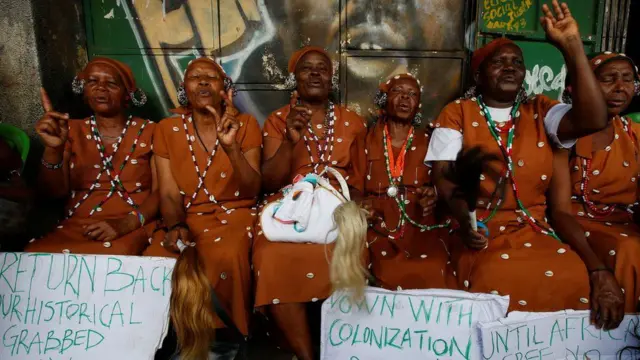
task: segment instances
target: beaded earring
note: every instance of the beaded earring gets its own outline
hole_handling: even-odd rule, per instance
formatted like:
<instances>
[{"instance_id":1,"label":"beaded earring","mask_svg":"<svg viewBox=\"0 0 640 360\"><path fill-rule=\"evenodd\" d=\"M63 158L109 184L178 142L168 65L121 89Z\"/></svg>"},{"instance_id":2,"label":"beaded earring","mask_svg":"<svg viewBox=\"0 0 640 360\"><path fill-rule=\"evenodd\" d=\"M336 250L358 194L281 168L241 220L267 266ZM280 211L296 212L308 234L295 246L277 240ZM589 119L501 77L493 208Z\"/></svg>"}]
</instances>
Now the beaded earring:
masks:
<instances>
[{"instance_id":1,"label":"beaded earring","mask_svg":"<svg viewBox=\"0 0 640 360\"><path fill-rule=\"evenodd\" d=\"M130 92L129 95L130 99L134 106L138 107L142 107L146 104L148 99L146 94L142 89L138 88L136 88L136 89Z\"/></svg>"},{"instance_id":2,"label":"beaded earring","mask_svg":"<svg viewBox=\"0 0 640 360\"><path fill-rule=\"evenodd\" d=\"M571 93L566 89L565 89L562 94L562 95L561 99L564 104L572 104L572 100Z\"/></svg>"},{"instance_id":3,"label":"beaded earring","mask_svg":"<svg viewBox=\"0 0 640 360\"><path fill-rule=\"evenodd\" d=\"M185 88L184 89L184 84L181 84L178 89L177 92L177 97L178 103L182 106L187 106L188 104L188 99Z\"/></svg>"},{"instance_id":4,"label":"beaded earring","mask_svg":"<svg viewBox=\"0 0 640 360\"><path fill-rule=\"evenodd\" d=\"M528 101L528 97L529 98L525 89L522 85L517 95L516 96L515 102L520 104L525 103Z\"/></svg>"},{"instance_id":5,"label":"beaded earring","mask_svg":"<svg viewBox=\"0 0 640 360\"><path fill-rule=\"evenodd\" d=\"M85 81L78 78L76 75L72 81L72 90L74 94L79 95L83 94Z\"/></svg>"},{"instance_id":6,"label":"beaded earring","mask_svg":"<svg viewBox=\"0 0 640 360\"><path fill-rule=\"evenodd\" d=\"M640 96L640 81L634 81L634 95L636 96Z\"/></svg>"}]
</instances>

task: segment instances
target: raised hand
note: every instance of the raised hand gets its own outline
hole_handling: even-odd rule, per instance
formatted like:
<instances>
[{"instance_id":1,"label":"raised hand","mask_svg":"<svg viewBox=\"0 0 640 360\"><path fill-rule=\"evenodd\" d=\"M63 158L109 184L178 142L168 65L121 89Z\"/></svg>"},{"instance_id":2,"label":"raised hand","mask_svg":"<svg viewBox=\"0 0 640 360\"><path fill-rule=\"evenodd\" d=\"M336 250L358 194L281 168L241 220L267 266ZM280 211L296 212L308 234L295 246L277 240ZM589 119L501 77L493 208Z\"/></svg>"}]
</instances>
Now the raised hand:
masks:
<instances>
[{"instance_id":1,"label":"raised hand","mask_svg":"<svg viewBox=\"0 0 640 360\"><path fill-rule=\"evenodd\" d=\"M288 139L294 144L298 142L311 119L312 111L302 105L297 105L298 95L297 90L292 93L290 101L290 111L286 121L286 134Z\"/></svg>"},{"instance_id":2,"label":"raised hand","mask_svg":"<svg viewBox=\"0 0 640 360\"><path fill-rule=\"evenodd\" d=\"M563 2L560 6L557 0L552 1L553 12L545 3L542 8L544 16L540 17L540 22L544 29L547 37L553 44L561 50L566 49L569 43L573 41L581 41L578 24L573 17L567 4Z\"/></svg>"},{"instance_id":3,"label":"raised hand","mask_svg":"<svg viewBox=\"0 0 640 360\"><path fill-rule=\"evenodd\" d=\"M68 138L68 126L69 114L65 114L57 112L54 110L50 100L44 88L40 88L40 92L42 105L45 113L38 121L35 126L37 133L45 146L56 149L62 149L64 146Z\"/></svg>"},{"instance_id":4,"label":"raised hand","mask_svg":"<svg viewBox=\"0 0 640 360\"><path fill-rule=\"evenodd\" d=\"M423 217L430 215L433 211L436 205L437 197L434 187L430 186L424 186L417 189L416 188L416 192L419 198L418 203L423 209Z\"/></svg>"},{"instance_id":5,"label":"raised hand","mask_svg":"<svg viewBox=\"0 0 640 360\"><path fill-rule=\"evenodd\" d=\"M221 96L225 102L226 106L225 111L221 118L215 108L211 106L206 107L209 112L214 116L217 124L217 135L221 145L226 148L233 146L236 142L236 136L240 127L239 122L237 119L238 112L233 103L233 91L229 90L226 94L222 91L220 92Z\"/></svg>"}]
</instances>

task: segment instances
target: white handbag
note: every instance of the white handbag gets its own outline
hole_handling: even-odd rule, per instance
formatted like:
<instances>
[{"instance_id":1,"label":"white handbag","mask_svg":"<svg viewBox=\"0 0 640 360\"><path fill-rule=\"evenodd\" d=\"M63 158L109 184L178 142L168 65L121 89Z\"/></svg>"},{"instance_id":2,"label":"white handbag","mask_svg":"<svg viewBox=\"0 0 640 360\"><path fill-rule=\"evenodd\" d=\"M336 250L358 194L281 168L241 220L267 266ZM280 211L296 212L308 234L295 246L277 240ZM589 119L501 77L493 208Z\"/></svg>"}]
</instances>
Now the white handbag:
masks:
<instances>
[{"instance_id":1,"label":"white handbag","mask_svg":"<svg viewBox=\"0 0 640 360\"><path fill-rule=\"evenodd\" d=\"M342 175L334 168L326 167L324 171L318 175L312 173L296 179L292 185L288 186L283 190L285 194L283 198L266 205L261 216L261 226L266 238L271 241L280 242L329 244L335 242L338 232L333 216L334 210L343 203L350 201L350 196L348 186ZM342 193L338 192L331 184L326 175L331 174L339 182Z\"/></svg>"}]
</instances>

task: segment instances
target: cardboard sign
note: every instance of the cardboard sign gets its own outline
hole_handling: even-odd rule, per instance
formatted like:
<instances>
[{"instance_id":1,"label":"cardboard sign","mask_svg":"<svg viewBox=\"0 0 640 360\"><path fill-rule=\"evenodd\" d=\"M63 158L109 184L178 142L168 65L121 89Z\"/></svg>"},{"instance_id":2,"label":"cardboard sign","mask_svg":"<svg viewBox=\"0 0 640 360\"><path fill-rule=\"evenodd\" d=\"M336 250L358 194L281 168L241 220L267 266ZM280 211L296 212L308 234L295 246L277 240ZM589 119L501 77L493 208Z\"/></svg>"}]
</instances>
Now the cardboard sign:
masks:
<instances>
[{"instance_id":1,"label":"cardboard sign","mask_svg":"<svg viewBox=\"0 0 640 360\"><path fill-rule=\"evenodd\" d=\"M322 359L330 360L419 359L456 359L472 360L481 359L481 350L476 326L479 321L490 322L504 317L508 308L508 297L504 297L486 294L473 294L461 291L447 290L414 290L393 292L376 288L367 288L364 301L352 303L347 294L337 293L323 303L322 310L322 333L321 345Z\"/></svg>"},{"instance_id":2,"label":"cardboard sign","mask_svg":"<svg viewBox=\"0 0 640 360\"><path fill-rule=\"evenodd\" d=\"M175 260L162 258L33 253L0 253L0 334L2 341L0 348L0 360L22 359L53 360L152 359L167 331L171 276Z\"/></svg>"},{"instance_id":3,"label":"cardboard sign","mask_svg":"<svg viewBox=\"0 0 640 360\"><path fill-rule=\"evenodd\" d=\"M640 346L640 342L634 334L640 334L640 319L638 315L627 315L617 329L610 331L599 330L590 324L589 311L567 311L551 313L534 313L514 312L510 314L508 318L493 322L479 324L479 330L482 342L482 349L483 359L490 360L511 360L542 359L557 360L561 359L582 360L586 359L595 360L640 359L640 350L632 348Z\"/></svg>"}]
</instances>

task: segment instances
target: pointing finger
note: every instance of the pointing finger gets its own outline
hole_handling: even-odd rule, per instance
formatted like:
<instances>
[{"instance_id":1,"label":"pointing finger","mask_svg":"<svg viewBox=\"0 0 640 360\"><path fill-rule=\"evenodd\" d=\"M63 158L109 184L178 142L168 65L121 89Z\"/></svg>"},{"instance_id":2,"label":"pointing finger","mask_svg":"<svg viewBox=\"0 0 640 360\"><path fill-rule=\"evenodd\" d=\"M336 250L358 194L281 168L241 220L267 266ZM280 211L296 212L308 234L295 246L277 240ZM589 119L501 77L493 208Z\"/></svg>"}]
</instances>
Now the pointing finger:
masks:
<instances>
[{"instance_id":1,"label":"pointing finger","mask_svg":"<svg viewBox=\"0 0 640 360\"><path fill-rule=\"evenodd\" d=\"M53 110L53 107L49 97L46 91L42 86L40 89L41 104L42 102L43 109L45 112L49 112Z\"/></svg>"},{"instance_id":2,"label":"pointing finger","mask_svg":"<svg viewBox=\"0 0 640 360\"><path fill-rule=\"evenodd\" d=\"M229 106L233 106L233 102L234 94L233 89L230 88L227 92L227 97L229 102L228 104Z\"/></svg>"},{"instance_id":3,"label":"pointing finger","mask_svg":"<svg viewBox=\"0 0 640 360\"><path fill-rule=\"evenodd\" d=\"M290 106L291 108L295 108L298 100L298 94L297 90L294 90L291 95L290 100Z\"/></svg>"}]
</instances>

